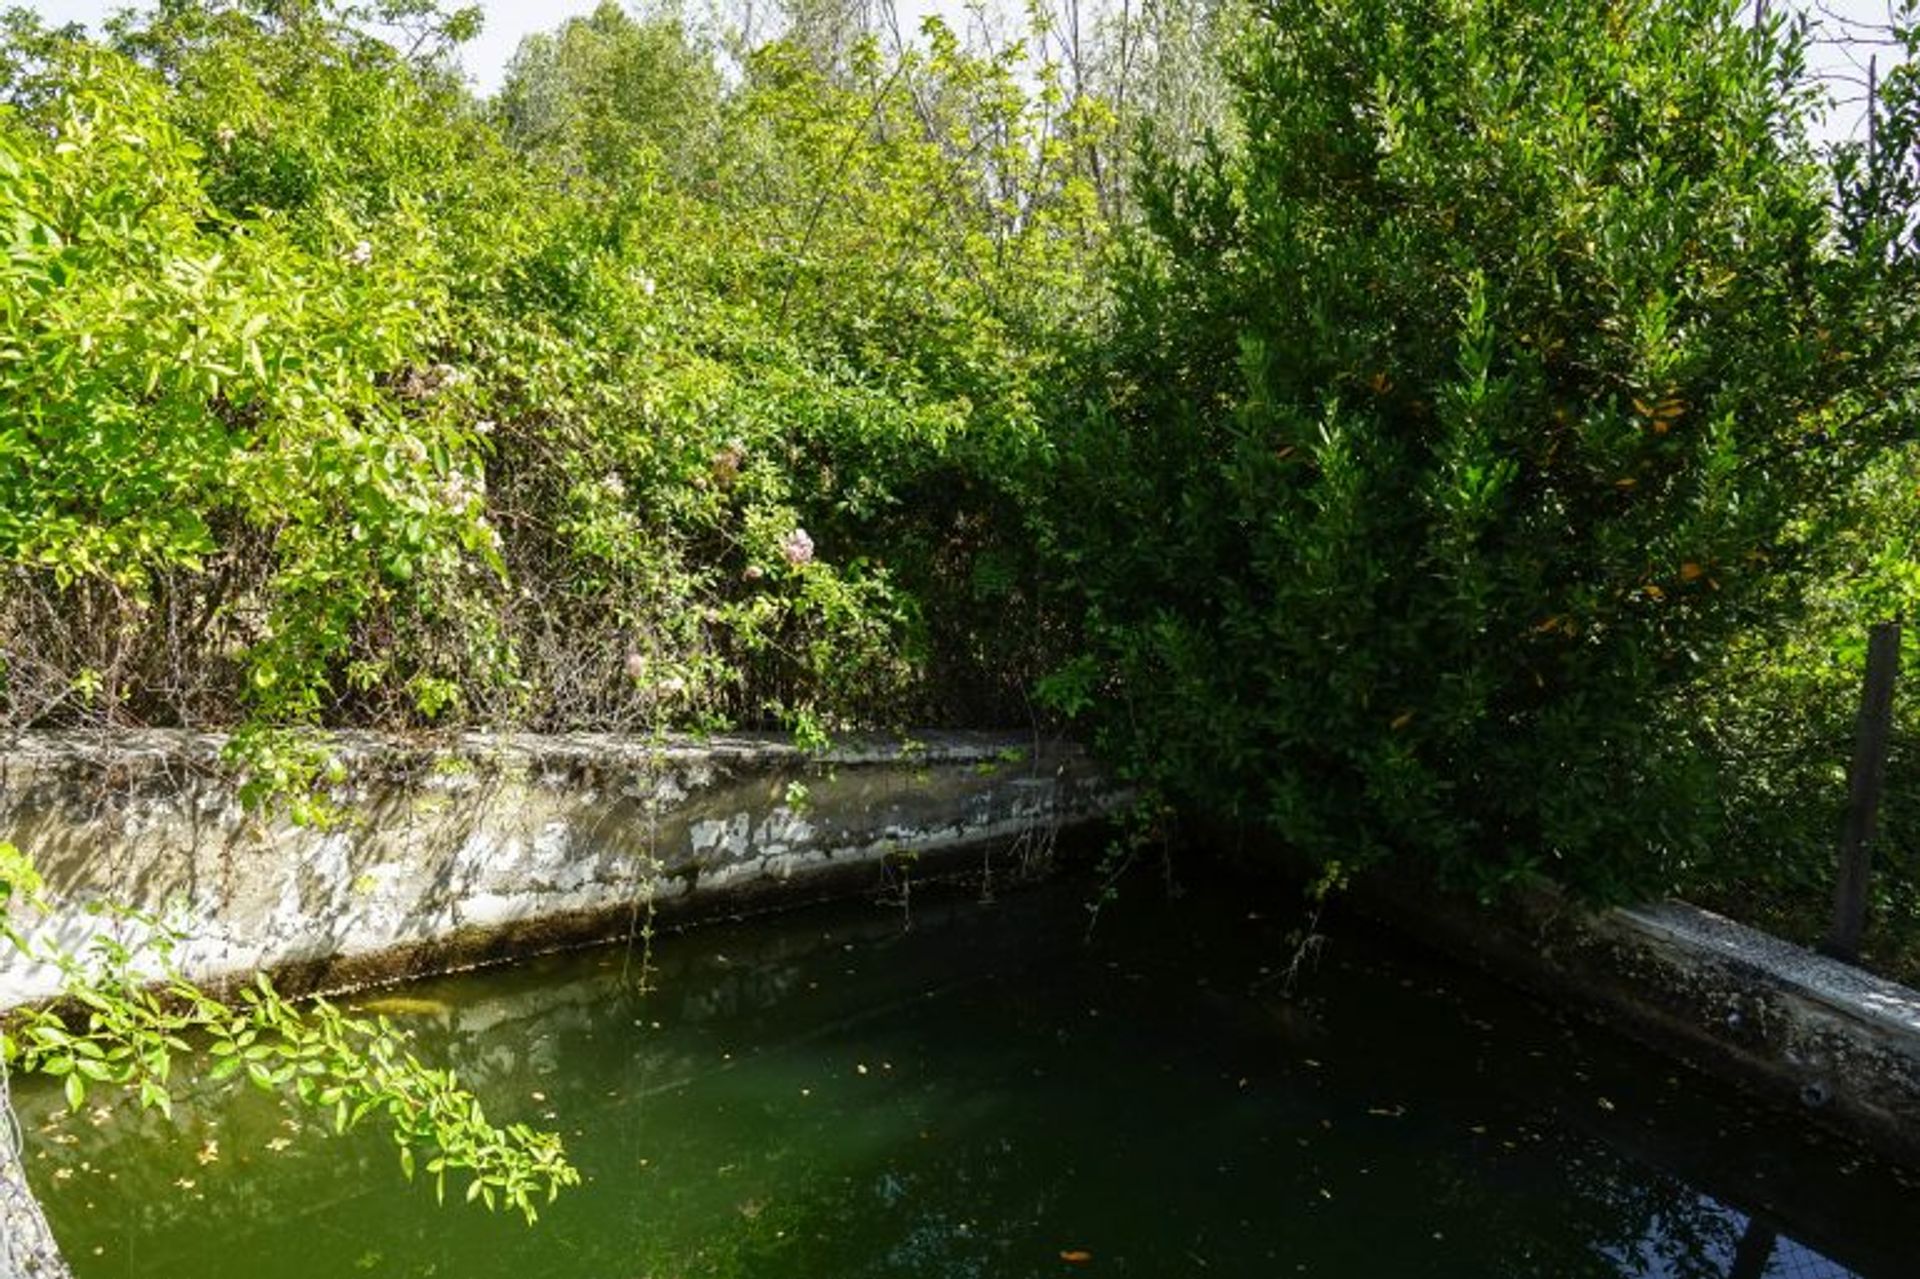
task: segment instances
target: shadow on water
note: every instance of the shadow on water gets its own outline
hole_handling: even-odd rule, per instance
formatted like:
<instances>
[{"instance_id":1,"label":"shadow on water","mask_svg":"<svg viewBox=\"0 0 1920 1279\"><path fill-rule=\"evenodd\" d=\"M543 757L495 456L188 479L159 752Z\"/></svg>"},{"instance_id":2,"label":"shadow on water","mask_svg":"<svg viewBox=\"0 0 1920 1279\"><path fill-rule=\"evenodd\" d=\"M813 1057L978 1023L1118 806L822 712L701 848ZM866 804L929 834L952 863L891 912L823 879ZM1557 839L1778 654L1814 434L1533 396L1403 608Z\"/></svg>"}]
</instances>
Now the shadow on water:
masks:
<instances>
[{"instance_id":1,"label":"shadow on water","mask_svg":"<svg viewBox=\"0 0 1920 1279\"><path fill-rule=\"evenodd\" d=\"M415 985L400 1003L428 1053L451 1061L497 1116L558 1128L587 1178L533 1229L434 1197L401 1181L390 1141L376 1133L325 1137L322 1122L249 1089L201 1084L173 1122L118 1106L66 1117L53 1089L21 1089L36 1181L81 1279L127 1276L458 1276L462 1279L687 1279L692 1276L1318 1275L1791 1277L1916 1274L1915 1190L1899 1173L1666 1061L1358 925L1342 922L1293 998L1279 990L1292 918L1247 908L1254 896L1230 885L1200 887L1171 902L1144 886L1127 893L1085 944L1085 887L1068 882L984 903L916 894L914 913L859 904L704 930L661 942L650 995L635 988L633 956L616 947Z\"/></svg>"}]
</instances>

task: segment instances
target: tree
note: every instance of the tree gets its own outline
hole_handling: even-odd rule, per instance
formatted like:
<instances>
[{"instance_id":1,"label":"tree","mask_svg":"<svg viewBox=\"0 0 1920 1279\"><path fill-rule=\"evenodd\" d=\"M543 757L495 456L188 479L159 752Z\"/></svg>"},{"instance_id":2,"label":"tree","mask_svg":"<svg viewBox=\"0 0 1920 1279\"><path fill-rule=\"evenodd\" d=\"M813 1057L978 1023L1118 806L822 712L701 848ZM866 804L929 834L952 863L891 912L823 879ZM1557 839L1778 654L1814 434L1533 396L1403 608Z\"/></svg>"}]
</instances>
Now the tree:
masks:
<instances>
[{"instance_id":1,"label":"tree","mask_svg":"<svg viewBox=\"0 0 1920 1279\"><path fill-rule=\"evenodd\" d=\"M1794 36L1721 0L1513 3L1502 0L1266 0L1238 54L1235 107L1241 145L1157 169L1143 189L1148 228L1119 271L1121 316L1097 410L1070 425L1062 572L1082 577L1096 657L1053 685L1060 696L1107 677L1118 703L1103 732L1141 774L1203 810L1256 819L1321 863L1408 858L1485 889L1544 872L1604 896L1654 887L1718 831L1716 768L1690 701L1735 634L1798 607L1789 589L1812 524L1867 466L1911 432L1912 347L1893 275L1837 240L1831 185L1805 134L1810 101Z\"/></svg>"},{"instance_id":2,"label":"tree","mask_svg":"<svg viewBox=\"0 0 1920 1279\"><path fill-rule=\"evenodd\" d=\"M701 46L681 20L663 15L637 20L609 0L587 17L568 20L552 33L529 36L516 51L495 104L510 143L615 186L657 169L677 183L694 181L713 166L722 88L711 51Z\"/></svg>"}]
</instances>

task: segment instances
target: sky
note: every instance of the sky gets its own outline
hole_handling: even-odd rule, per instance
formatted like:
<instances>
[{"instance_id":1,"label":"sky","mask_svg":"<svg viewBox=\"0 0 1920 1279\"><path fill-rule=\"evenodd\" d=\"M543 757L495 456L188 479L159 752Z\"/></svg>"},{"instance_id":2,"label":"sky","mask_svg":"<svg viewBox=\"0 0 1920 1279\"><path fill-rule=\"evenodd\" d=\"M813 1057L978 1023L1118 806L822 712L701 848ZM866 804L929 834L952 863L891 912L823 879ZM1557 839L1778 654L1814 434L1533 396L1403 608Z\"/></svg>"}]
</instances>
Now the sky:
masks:
<instances>
[{"instance_id":1,"label":"sky","mask_svg":"<svg viewBox=\"0 0 1920 1279\"><path fill-rule=\"evenodd\" d=\"M556 28L568 18L590 14L600 0L445 0L447 8L463 7L466 3L477 3L485 15L482 34L461 49L461 61L477 92L485 95L498 88L507 62L525 35ZM23 4L55 24L78 21L91 25L129 4L129 0L0 0L4 3ZM902 0L900 7L903 19L917 24L920 13L945 10L957 14L965 7L957 0Z\"/></svg>"},{"instance_id":2,"label":"sky","mask_svg":"<svg viewBox=\"0 0 1920 1279\"><path fill-rule=\"evenodd\" d=\"M482 35L461 50L461 61L476 90L485 95L498 87L507 62L523 36L556 27L567 18L590 13L599 0L477 0L486 16ZM1828 133L1844 137L1857 129L1867 59L1872 49L1823 41L1812 50L1817 68L1838 78L1836 93L1856 99L1851 105L1843 101L1829 124ZM77 21L92 24L125 5L127 0L9 0L35 10L54 23ZM1758 0L1829 13L1858 23L1884 22L1890 0ZM963 0L902 0L900 7L904 21L916 25L920 14L939 11L957 17L964 7ZM463 0L448 0L451 8Z\"/></svg>"}]
</instances>

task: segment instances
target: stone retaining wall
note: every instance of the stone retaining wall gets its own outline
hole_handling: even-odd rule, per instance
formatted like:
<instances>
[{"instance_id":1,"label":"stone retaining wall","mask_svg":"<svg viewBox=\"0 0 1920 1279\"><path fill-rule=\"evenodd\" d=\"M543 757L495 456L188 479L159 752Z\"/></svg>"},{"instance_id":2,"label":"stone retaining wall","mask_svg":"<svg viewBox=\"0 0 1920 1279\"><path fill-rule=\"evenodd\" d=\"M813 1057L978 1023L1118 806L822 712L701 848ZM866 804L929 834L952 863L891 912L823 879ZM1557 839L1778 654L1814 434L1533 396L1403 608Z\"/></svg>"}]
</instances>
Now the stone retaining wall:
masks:
<instances>
[{"instance_id":1,"label":"stone retaining wall","mask_svg":"<svg viewBox=\"0 0 1920 1279\"><path fill-rule=\"evenodd\" d=\"M241 808L214 736L157 732L92 736L30 735L0 750L0 837L31 853L54 891L72 904L108 899L158 915L188 938L174 958L187 975L212 983L268 968L291 990L334 989L627 934L651 914L732 913L879 886L960 856L989 875L1046 852L1055 831L1099 818L1116 802L1078 747L1024 736L946 733L910 740L852 740L812 755L770 736L653 742L613 736L470 736L425 745L369 736L340 739L348 775L332 792L340 817L323 830L262 818ZM0 1008L54 993L54 974L11 959L0 963ZM78 909L40 924L72 949L116 925Z\"/></svg>"}]
</instances>

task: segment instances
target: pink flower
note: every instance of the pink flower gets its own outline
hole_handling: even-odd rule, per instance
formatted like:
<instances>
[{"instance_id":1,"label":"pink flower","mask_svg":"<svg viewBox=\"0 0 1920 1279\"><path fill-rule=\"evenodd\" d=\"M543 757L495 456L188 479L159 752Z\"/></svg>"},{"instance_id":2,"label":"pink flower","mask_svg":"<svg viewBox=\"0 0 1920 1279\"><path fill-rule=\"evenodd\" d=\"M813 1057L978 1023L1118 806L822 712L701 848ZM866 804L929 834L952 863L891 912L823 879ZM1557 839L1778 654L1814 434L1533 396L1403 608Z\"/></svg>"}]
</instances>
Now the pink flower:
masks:
<instances>
[{"instance_id":1,"label":"pink flower","mask_svg":"<svg viewBox=\"0 0 1920 1279\"><path fill-rule=\"evenodd\" d=\"M814 543L804 528L795 528L780 544L781 553L790 565L797 568L812 562L814 557Z\"/></svg>"},{"instance_id":2,"label":"pink flower","mask_svg":"<svg viewBox=\"0 0 1920 1279\"><path fill-rule=\"evenodd\" d=\"M629 651L626 655L624 663L625 672L629 678L637 681L643 678L647 671L647 663L645 657L637 651Z\"/></svg>"}]
</instances>

